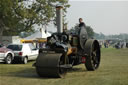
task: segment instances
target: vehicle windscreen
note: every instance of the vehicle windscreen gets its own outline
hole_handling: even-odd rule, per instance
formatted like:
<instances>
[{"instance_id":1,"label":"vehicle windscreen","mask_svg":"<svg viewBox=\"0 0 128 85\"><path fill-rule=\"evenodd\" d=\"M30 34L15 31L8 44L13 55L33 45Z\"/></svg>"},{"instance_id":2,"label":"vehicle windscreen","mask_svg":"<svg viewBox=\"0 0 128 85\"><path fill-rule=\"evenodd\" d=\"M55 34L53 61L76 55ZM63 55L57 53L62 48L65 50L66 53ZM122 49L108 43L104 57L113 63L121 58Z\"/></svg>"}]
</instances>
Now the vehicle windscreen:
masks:
<instances>
[{"instance_id":1,"label":"vehicle windscreen","mask_svg":"<svg viewBox=\"0 0 128 85\"><path fill-rule=\"evenodd\" d=\"M14 51L21 51L22 47L22 45L10 45L6 48L8 48Z\"/></svg>"}]
</instances>

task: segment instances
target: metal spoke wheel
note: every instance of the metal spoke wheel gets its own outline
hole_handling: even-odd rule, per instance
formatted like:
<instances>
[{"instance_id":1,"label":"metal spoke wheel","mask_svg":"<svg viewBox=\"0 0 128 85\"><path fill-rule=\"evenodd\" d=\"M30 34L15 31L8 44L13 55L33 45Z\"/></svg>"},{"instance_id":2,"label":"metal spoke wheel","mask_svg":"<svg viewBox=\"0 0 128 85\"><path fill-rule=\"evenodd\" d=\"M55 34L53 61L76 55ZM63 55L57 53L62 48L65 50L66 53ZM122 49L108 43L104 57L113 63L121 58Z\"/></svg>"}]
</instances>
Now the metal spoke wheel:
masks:
<instances>
[{"instance_id":1,"label":"metal spoke wheel","mask_svg":"<svg viewBox=\"0 0 128 85\"><path fill-rule=\"evenodd\" d=\"M12 62L12 58L11 54L8 54L5 60L6 65L7 64L11 64Z\"/></svg>"},{"instance_id":2,"label":"metal spoke wheel","mask_svg":"<svg viewBox=\"0 0 128 85\"><path fill-rule=\"evenodd\" d=\"M85 50L86 48L85 53L87 54L85 66L86 66L87 70L93 71L99 67L100 61L100 55L101 57L100 52L100 48L99 44L97 40L90 39L86 41L85 46Z\"/></svg>"}]
</instances>

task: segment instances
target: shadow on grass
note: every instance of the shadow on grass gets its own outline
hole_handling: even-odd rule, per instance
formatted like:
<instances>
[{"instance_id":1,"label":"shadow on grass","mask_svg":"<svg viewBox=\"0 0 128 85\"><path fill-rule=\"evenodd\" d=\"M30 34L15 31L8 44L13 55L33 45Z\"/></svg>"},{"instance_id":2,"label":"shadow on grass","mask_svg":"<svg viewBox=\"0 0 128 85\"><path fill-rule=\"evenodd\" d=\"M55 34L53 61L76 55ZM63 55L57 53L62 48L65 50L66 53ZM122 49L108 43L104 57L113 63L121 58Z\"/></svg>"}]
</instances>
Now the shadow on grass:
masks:
<instances>
[{"instance_id":1,"label":"shadow on grass","mask_svg":"<svg viewBox=\"0 0 128 85\"><path fill-rule=\"evenodd\" d=\"M10 73L8 74L12 74L9 76L19 77L26 78L30 78L43 79L54 79L50 77L39 77L37 73L36 74L36 69L34 68L28 68L20 71ZM68 73L77 72L85 72L87 70L80 68L74 68L70 69L67 71Z\"/></svg>"},{"instance_id":2,"label":"shadow on grass","mask_svg":"<svg viewBox=\"0 0 128 85\"><path fill-rule=\"evenodd\" d=\"M5 76L10 76L10 77L21 77L21 78L41 78L36 74L35 68L26 68L26 69L21 69L20 71L10 72L7 74ZM4 75L3 76L4 76Z\"/></svg>"},{"instance_id":3,"label":"shadow on grass","mask_svg":"<svg viewBox=\"0 0 128 85\"><path fill-rule=\"evenodd\" d=\"M6 74L2 74L2 76L16 77L22 78L26 78L39 79L52 79L54 78L46 77L39 77L36 71L36 68L35 67L31 67L25 66L27 67L22 67L20 68L19 66L23 66L19 64L19 65L18 68L14 68L14 70L12 67L13 71L11 72L7 72ZM77 72L84 72L88 70L84 69L83 69L79 67L73 67L72 69L68 69L67 73L68 71L68 73ZM14 63L14 65L15 65L15 64ZM17 65L17 64L16 63L16 65ZM12 64L12 66L13 66L13 65Z\"/></svg>"},{"instance_id":4,"label":"shadow on grass","mask_svg":"<svg viewBox=\"0 0 128 85\"><path fill-rule=\"evenodd\" d=\"M74 67L68 70L69 73L76 72L84 72L88 70L78 67L80 68L76 67Z\"/></svg>"}]
</instances>

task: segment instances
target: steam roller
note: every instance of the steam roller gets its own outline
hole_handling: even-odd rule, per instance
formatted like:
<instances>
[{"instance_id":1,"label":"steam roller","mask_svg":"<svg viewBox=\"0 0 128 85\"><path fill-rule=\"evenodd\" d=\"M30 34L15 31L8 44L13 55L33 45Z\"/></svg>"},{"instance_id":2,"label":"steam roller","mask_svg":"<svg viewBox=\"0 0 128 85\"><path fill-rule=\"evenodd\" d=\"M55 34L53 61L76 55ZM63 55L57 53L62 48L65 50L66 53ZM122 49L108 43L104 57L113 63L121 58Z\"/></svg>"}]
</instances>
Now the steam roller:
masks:
<instances>
[{"instance_id":1,"label":"steam roller","mask_svg":"<svg viewBox=\"0 0 128 85\"><path fill-rule=\"evenodd\" d=\"M101 58L100 47L98 41L94 39L89 39L88 36L85 26L78 27L77 31L73 32L75 33L67 32L63 31L63 16L62 18L63 7L61 6L57 6L56 9L56 13L57 19L56 17L57 28L57 32L52 34L51 36L47 38L46 48L42 48L39 50L39 54L35 64L37 74L41 77L64 77L64 76L67 72L69 68L70 70L73 66L81 64L85 64L86 69L89 71L93 71L97 69L99 69L98 68L100 64L100 56Z\"/></svg>"}]
</instances>

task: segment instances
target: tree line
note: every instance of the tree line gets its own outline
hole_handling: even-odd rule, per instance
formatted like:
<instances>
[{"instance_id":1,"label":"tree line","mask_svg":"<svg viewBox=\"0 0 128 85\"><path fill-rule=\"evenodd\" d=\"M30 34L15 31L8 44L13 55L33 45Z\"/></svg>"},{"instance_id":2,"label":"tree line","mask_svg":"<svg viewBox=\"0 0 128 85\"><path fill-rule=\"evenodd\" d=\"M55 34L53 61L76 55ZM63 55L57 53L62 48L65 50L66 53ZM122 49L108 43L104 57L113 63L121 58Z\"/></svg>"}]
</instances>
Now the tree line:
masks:
<instances>
[{"instance_id":1,"label":"tree line","mask_svg":"<svg viewBox=\"0 0 128 85\"><path fill-rule=\"evenodd\" d=\"M100 32L101 33L98 33L94 32L93 28L90 26L86 26L86 28L88 35L89 38L94 38L100 40L110 40L108 39L113 40L124 40L128 41L128 34L126 33L117 34L113 35L115 34L111 35L106 35ZM68 31L72 31L70 32L76 31L74 30L78 28L78 24L77 24Z\"/></svg>"},{"instance_id":2,"label":"tree line","mask_svg":"<svg viewBox=\"0 0 128 85\"><path fill-rule=\"evenodd\" d=\"M56 24L56 11L55 6L58 4L60 4L64 6L64 17L66 17L67 8L71 7L70 6L68 3L68 0L0 0L0 41L2 40L2 36L4 35L8 36L12 35L11 36L19 35L22 32L31 33L38 29L34 29L35 24L36 25L41 26L45 26L49 24L51 22L53 22L53 24ZM104 39L128 39L128 34L110 35L105 35L102 33L96 33L94 32L92 27L90 26L86 26L87 31L89 38ZM69 30L71 31L79 25L77 24ZM63 23L66 24L68 24L67 23ZM64 21L65 22L65 18Z\"/></svg>"},{"instance_id":3,"label":"tree line","mask_svg":"<svg viewBox=\"0 0 128 85\"><path fill-rule=\"evenodd\" d=\"M117 34L113 35L115 34L111 35L106 35L102 33L94 33L94 38L98 39L102 39L105 40L110 39L123 40L128 40L128 34L126 33Z\"/></svg>"}]
</instances>

